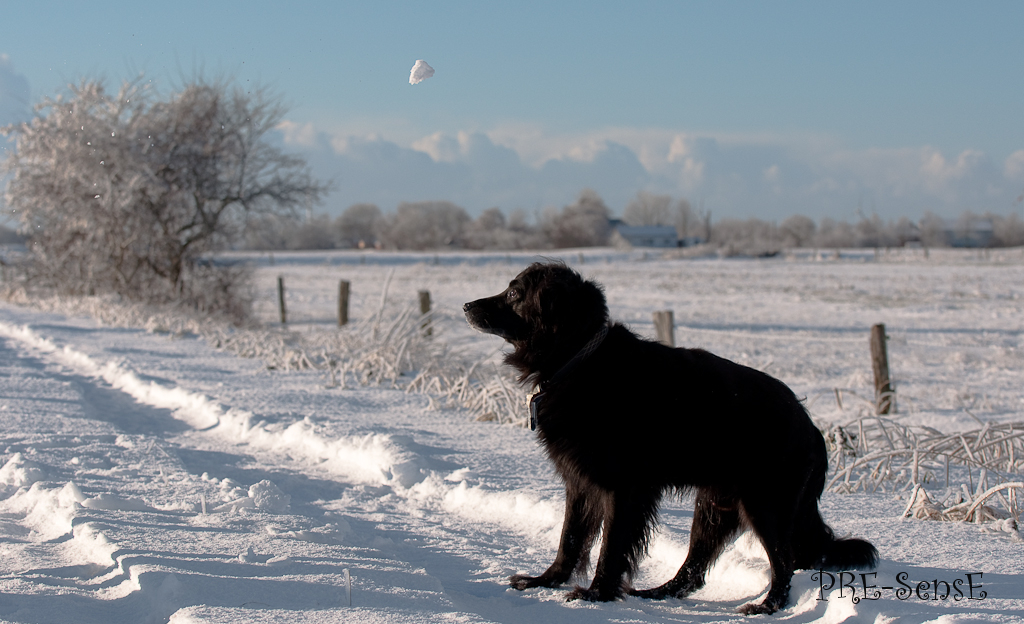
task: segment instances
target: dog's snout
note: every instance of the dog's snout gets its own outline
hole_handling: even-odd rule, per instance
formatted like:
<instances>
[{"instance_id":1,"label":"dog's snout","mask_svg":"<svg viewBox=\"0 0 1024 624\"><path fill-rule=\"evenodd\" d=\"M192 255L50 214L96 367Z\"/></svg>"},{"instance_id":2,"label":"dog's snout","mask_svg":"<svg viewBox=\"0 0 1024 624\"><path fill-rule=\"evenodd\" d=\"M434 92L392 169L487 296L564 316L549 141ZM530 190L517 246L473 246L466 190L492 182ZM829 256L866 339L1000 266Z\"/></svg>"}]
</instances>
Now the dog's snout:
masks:
<instances>
[{"instance_id":1,"label":"dog's snout","mask_svg":"<svg viewBox=\"0 0 1024 624\"><path fill-rule=\"evenodd\" d=\"M463 304L463 311L468 313L472 305L472 302L468 302Z\"/></svg>"}]
</instances>

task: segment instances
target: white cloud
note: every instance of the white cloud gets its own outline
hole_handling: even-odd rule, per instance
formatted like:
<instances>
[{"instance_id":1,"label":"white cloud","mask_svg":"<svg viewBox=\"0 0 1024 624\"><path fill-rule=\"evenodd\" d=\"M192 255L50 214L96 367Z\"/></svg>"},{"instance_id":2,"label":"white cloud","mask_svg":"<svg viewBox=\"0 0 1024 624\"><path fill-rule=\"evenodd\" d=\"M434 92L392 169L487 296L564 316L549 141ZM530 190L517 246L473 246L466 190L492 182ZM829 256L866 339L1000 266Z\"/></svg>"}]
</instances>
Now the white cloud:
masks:
<instances>
[{"instance_id":1,"label":"white cloud","mask_svg":"<svg viewBox=\"0 0 1024 624\"><path fill-rule=\"evenodd\" d=\"M473 214L489 207L537 209L570 203L584 187L594 188L618 214L639 189L688 198L712 211L716 218L753 216L780 220L797 213L855 219L858 211L876 212L884 218L916 217L928 210L953 217L965 210L1003 212L1020 192L1019 181L1024 175L1024 149L1010 156L999 170L984 153L969 149L950 155L930 147L849 150L824 137L783 137L697 134L655 129L612 128L579 134L547 132L541 126L528 124L504 125L485 132L434 133L401 143L378 136L329 135L305 126L281 124L285 142L306 151L319 174L335 180L337 189L330 208L337 211L352 203L370 201L389 211L400 201L447 199L464 206Z\"/></svg>"},{"instance_id":2,"label":"white cloud","mask_svg":"<svg viewBox=\"0 0 1024 624\"><path fill-rule=\"evenodd\" d=\"M1011 154L1006 160L1004 164L1004 176L1013 180L1019 180L1024 177L1024 150L1018 150Z\"/></svg>"},{"instance_id":3,"label":"white cloud","mask_svg":"<svg viewBox=\"0 0 1024 624\"><path fill-rule=\"evenodd\" d=\"M983 165L985 158L984 154L976 150L966 150L958 155L955 162L948 162L944 155L936 150L929 150L923 159L922 172L937 184L941 184L962 179L972 171Z\"/></svg>"},{"instance_id":4,"label":"white cloud","mask_svg":"<svg viewBox=\"0 0 1024 624\"><path fill-rule=\"evenodd\" d=\"M312 123L300 124L290 121L284 120L276 128L284 134L284 142L289 145L304 147L309 148L315 145L317 138L317 132Z\"/></svg>"},{"instance_id":5,"label":"white cloud","mask_svg":"<svg viewBox=\"0 0 1024 624\"><path fill-rule=\"evenodd\" d=\"M412 148L426 153L432 157L435 161L442 162L453 162L459 159L462 154L461 144L459 140L441 132L437 132L412 143Z\"/></svg>"},{"instance_id":6,"label":"white cloud","mask_svg":"<svg viewBox=\"0 0 1024 624\"><path fill-rule=\"evenodd\" d=\"M857 188L860 194L868 194L894 208L906 206L909 214L927 210L953 215L969 209L976 211L1000 211L1005 209L1010 191L1003 176L985 154L977 150L967 149L951 157L932 147L921 148L875 149L856 151L839 151L826 155L821 166L832 179L845 181L846 187Z\"/></svg>"}]
</instances>

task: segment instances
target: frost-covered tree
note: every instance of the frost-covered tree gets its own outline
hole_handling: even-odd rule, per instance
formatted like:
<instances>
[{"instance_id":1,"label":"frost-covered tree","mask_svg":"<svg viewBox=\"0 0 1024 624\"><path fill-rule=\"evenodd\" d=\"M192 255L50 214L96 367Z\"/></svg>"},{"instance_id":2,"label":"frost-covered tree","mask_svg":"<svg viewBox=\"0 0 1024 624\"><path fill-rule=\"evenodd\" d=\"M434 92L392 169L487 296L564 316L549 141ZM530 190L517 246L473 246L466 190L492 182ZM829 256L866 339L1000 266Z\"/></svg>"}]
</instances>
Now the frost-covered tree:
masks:
<instances>
[{"instance_id":1,"label":"frost-covered tree","mask_svg":"<svg viewBox=\"0 0 1024 624\"><path fill-rule=\"evenodd\" d=\"M557 248L599 246L607 243L610 232L609 218L611 213L600 196L594 190L586 189L580 193L576 202L563 208L560 213L552 211L546 215L542 227L551 245Z\"/></svg>"},{"instance_id":2,"label":"frost-covered tree","mask_svg":"<svg viewBox=\"0 0 1024 624\"><path fill-rule=\"evenodd\" d=\"M464 209L450 202L443 201L431 202L406 202L400 203L395 214L386 219L381 228L381 239L385 246L399 249L420 250L435 249L459 245L463 229L470 219Z\"/></svg>"},{"instance_id":3,"label":"frost-covered tree","mask_svg":"<svg viewBox=\"0 0 1024 624\"><path fill-rule=\"evenodd\" d=\"M203 255L236 239L253 216L288 213L319 200L326 188L311 177L304 161L268 143L264 136L281 121L285 109L262 90L253 91L199 80L162 99L156 91L136 83L125 83L117 93L108 93L100 82L84 81L59 97L43 99L31 121L6 127L3 132L16 138L16 146L1 166L11 175L6 191L7 206L19 216L31 250L33 277L67 293L113 291L129 298L153 301L186 301L202 307L216 307L229 300L234 278L201 259Z\"/></svg>"},{"instance_id":4,"label":"frost-covered tree","mask_svg":"<svg viewBox=\"0 0 1024 624\"><path fill-rule=\"evenodd\" d=\"M510 241L511 237L504 236L508 233L506 218L500 208L494 207L486 210L474 220L466 225L463 235L465 246L470 249L482 249L515 248L514 246L506 247L503 243Z\"/></svg>"},{"instance_id":5,"label":"frost-covered tree","mask_svg":"<svg viewBox=\"0 0 1024 624\"><path fill-rule=\"evenodd\" d=\"M927 247L945 247L949 245L949 241L947 236L945 220L941 217L929 211L922 218L919 222L920 236L922 244Z\"/></svg>"},{"instance_id":6,"label":"frost-covered tree","mask_svg":"<svg viewBox=\"0 0 1024 624\"><path fill-rule=\"evenodd\" d=\"M709 242L718 245L724 255L765 255L777 253L782 247L781 237L778 229L775 224L755 218L745 220L733 219L724 219L716 223L712 234Z\"/></svg>"},{"instance_id":7,"label":"frost-covered tree","mask_svg":"<svg viewBox=\"0 0 1024 624\"><path fill-rule=\"evenodd\" d=\"M335 227L337 231L340 245L344 247L373 247L377 241L382 221L382 214L380 210L375 204L359 203L348 207L335 221Z\"/></svg>"},{"instance_id":8,"label":"frost-covered tree","mask_svg":"<svg viewBox=\"0 0 1024 624\"><path fill-rule=\"evenodd\" d=\"M297 225L297 221L293 216L271 215L261 215L248 220L243 239L239 247L249 250L283 250L288 248L289 241Z\"/></svg>"},{"instance_id":9,"label":"frost-covered tree","mask_svg":"<svg viewBox=\"0 0 1024 624\"><path fill-rule=\"evenodd\" d=\"M698 236L697 232L699 225L698 220L695 215L689 200L682 198L676 202L674 213L674 222L677 232L677 236L681 239L688 239L689 237Z\"/></svg>"},{"instance_id":10,"label":"frost-covered tree","mask_svg":"<svg viewBox=\"0 0 1024 624\"><path fill-rule=\"evenodd\" d=\"M527 221L526 214L520 210L514 210L507 219L500 208L494 207L486 210L474 220L465 226L462 236L463 246L469 249L494 249L501 250L524 249L541 249L550 247L541 232Z\"/></svg>"},{"instance_id":11,"label":"frost-covered tree","mask_svg":"<svg viewBox=\"0 0 1024 624\"><path fill-rule=\"evenodd\" d=\"M876 213L869 217L862 215L860 220L855 226L857 237L854 244L858 247L890 247L897 244L898 239L895 233L897 227L892 223L884 223Z\"/></svg>"},{"instance_id":12,"label":"frost-covered tree","mask_svg":"<svg viewBox=\"0 0 1024 624\"><path fill-rule=\"evenodd\" d=\"M801 215L794 215L783 221L779 228L783 246L788 247L802 247L810 243L814 236L817 228L815 223L811 218Z\"/></svg>"},{"instance_id":13,"label":"frost-covered tree","mask_svg":"<svg viewBox=\"0 0 1024 624\"><path fill-rule=\"evenodd\" d=\"M1015 213L1008 216L998 215L989 213L984 216L993 222L993 235L992 246L1019 246L1024 245L1024 221Z\"/></svg>"},{"instance_id":14,"label":"frost-covered tree","mask_svg":"<svg viewBox=\"0 0 1024 624\"><path fill-rule=\"evenodd\" d=\"M641 190L637 195L626 207L623 214L623 219L628 225L635 226L674 225L670 207L672 199L669 195L658 195Z\"/></svg>"},{"instance_id":15,"label":"frost-covered tree","mask_svg":"<svg viewBox=\"0 0 1024 624\"><path fill-rule=\"evenodd\" d=\"M319 215L308 218L301 222L296 224L293 230L289 235L286 245L288 249L299 250L314 250L334 249L337 244L337 239L331 227L331 221L327 215Z\"/></svg>"},{"instance_id":16,"label":"frost-covered tree","mask_svg":"<svg viewBox=\"0 0 1024 624\"><path fill-rule=\"evenodd\" d=\"M844 221L837 221L831 218L825 217L819 223L816 234L813 239L813 245L817 247L832 248L837 248L850 247L854 246L857 239L857 235L854 227L850 224Z\"/></svg>"}]
</instances>

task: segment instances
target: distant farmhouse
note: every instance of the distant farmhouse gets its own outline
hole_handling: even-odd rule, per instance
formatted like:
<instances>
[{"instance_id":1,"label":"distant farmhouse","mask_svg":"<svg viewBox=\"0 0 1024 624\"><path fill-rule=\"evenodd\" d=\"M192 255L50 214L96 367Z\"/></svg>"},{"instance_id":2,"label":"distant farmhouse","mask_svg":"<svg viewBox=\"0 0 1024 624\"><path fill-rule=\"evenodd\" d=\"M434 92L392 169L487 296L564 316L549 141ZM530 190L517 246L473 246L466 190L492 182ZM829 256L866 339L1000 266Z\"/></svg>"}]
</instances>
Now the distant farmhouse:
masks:
<instances>
[{"instance_id":1,"label":"distant farmhouse","mask_svg":"<svg viewBox=\"0 0 1024 624\"><path fill-rule=\"evenodd\" d=\"M620 225L615 229L621 237L633 247L649 247L666 248L680 246L675 226L636 226Z\"/></svg>"},{"instance_id":2,"label":"distant farmhouse","mask_svg":"<svg viewBox=\"0 0 1024 624\"><path fill-rule=\"evenodd\" d=\"M610 223L611 229L620 240L632 247L665 248L683 247L701 244L705 241L699 237L691 236L680 238L675 227L663 225L645 226L631 226L618 219L611 219Z\"/></svg>"},{"instance_id":3,"label":"distant farmhouse","mask_svg":"<svg viewBox=\"0 0 1024 624\"><path fill-rule=\"evenodd\" d=\"M943 221L943 234L947 242L951 247L970 248L989 247L994 237L994 225L992 219L980 218L971 219L947 220Z\"/></svg>"}]
</instances>

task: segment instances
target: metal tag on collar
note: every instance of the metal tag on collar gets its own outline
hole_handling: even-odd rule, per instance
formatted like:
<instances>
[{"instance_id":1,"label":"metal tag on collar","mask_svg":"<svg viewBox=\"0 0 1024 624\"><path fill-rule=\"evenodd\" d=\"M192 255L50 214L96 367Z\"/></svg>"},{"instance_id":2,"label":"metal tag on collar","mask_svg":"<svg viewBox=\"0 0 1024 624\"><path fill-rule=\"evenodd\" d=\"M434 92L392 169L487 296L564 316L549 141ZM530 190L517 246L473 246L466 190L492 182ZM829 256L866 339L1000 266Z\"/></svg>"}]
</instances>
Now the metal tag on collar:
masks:
<instances>
[{"instance_id":1,"label":"metal tag on collar","mask_svg":"<svg viewBox=\"0 0 1024 624\"><path fill-rule=\"evenodd\" d=\"M531 431L536 431L538 424L539 401L543 395L543 392L538 392L531 397L530 402L530 427Z\"/></svg>"}]
</instances>

